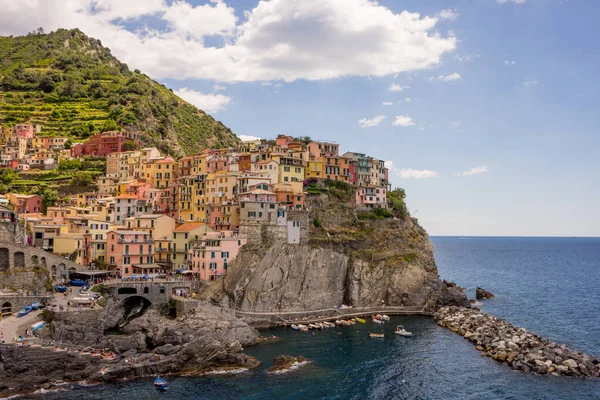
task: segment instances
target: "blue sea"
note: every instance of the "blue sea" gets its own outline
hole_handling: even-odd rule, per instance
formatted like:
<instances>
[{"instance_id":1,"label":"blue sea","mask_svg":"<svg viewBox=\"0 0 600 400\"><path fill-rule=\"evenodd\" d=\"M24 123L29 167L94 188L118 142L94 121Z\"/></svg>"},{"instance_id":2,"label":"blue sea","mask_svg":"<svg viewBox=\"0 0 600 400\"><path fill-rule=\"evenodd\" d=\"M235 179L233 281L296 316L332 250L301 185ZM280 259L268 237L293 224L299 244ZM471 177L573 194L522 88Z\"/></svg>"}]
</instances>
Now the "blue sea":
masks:
<instances>
[{"instance_id":1,"label":"blue sea","mask_svg":"<svg viewBox=\"0 0 600 400\"><path fill-rule=\"evenodd\" d=\"M117 384L80 388L43 396L55 399L312 399L600 399L600 381L541 376L514 371L502 364L480 355L470 342L457 335L437 326L432 319L424 317L393 317L391 323L385 325L385 339L368 339L368 332L382 329L372 323L325 330L314 335L281 328L266 330L262 334L279 336L279 341L246 349L246 353L258 357L264 364L256 370L231 376L191 377L168 377L170 388L166 393L157 393L152 387L151 378ZM483 303L483 310L555 340L600 357L600 320L597 315L600 304L600 238L432 237L440 276L467 288L473 298L475 287L480 286L494 293L496 297ZM298 370L279 375L271 375L266 372L274 357L281 354L304 355L312 362ZM402 324L415 334L412 338L397 337L392 332L396 324Z\"/></svg>"}]
</instances>

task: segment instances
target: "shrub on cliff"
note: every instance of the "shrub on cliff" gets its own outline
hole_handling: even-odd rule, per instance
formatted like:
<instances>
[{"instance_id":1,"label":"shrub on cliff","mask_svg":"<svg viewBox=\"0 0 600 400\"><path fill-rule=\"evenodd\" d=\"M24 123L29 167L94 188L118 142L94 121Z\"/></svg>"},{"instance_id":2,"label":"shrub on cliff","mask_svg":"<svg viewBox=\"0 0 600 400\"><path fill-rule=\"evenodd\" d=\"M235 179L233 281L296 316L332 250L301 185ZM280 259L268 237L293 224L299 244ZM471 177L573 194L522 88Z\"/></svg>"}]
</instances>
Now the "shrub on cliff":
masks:
<instances>
[{"instance_id":1,"label":"shrub on cliff","mask_svg":"<svg viewBox=\"0 0 600 400\"><path fill-rule=\"evenodd\" d=\"M391 191L388 191L387 195L387 199L389 208L394 216L401 219L406 219L409 213L404 199L405 199L406 195L405 190L401 188L397 188Z\"/></svg>"},{"instance_id":2,"label":"shrub on cliff","mask_svg":"<svg viewBox=\"0 0 600 400\"><path fill-rule=\"evenodd\" d=\"M354 188L352 185L345 182L332 180L330 179L326 179L322 181L328 189L329 194L333 197L345 202L353 200L354 194Z\"/></svg>"}]
</instances>

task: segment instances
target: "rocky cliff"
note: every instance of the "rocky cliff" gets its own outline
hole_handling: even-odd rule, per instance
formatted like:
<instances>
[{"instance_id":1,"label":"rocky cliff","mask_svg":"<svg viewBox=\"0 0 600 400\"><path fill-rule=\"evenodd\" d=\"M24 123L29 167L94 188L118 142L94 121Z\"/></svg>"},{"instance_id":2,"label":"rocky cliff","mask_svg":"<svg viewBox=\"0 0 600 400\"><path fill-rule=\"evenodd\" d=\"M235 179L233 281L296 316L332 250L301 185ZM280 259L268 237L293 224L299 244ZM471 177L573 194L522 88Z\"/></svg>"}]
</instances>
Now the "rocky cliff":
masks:
<instances>
[{"instance_id":1,"label":"rocky cliff","mask_svg":"<svg viewBox=\"0 0 600 400\"><path fill-rule=\"evenodd\" d=\"M243 247L238 257L229 269L224 282L224 291L231 306L248 311L318 310L343 304L365 307L386 305L391 306L419 306L431 312L443 305L455 305L470 306L462 289L440 280L433 256L433 247L425 231L416 220L407 215L403 218L383 217L369 213L357 213L352 202L353 198L337 191L322 194L310 196L307 203L309 232L308 239L300 244L289 244L270 229L263 229L260 240L255 240Z\"/></svg>"}]
</instances>

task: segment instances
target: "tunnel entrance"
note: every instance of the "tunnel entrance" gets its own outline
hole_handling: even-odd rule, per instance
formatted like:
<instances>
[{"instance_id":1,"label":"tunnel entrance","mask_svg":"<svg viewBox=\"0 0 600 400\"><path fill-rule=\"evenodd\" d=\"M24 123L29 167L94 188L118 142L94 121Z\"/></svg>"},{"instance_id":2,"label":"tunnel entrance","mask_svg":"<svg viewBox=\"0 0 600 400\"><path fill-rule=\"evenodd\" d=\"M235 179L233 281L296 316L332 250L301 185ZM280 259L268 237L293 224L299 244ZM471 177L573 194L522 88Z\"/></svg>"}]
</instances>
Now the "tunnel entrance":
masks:
<instances>
[{"instance_id":1,"label":"tunnel entrance","mask_svg":"<svg viewBox=\"0 0 600 400\"><path fill-rule=\"evenodd\" d=\"M131 296L122 301L122 303L124 310L124 321L119 325L119 329L123 327L132 320L144 314L146 311L152 304L147 298L140 296Z\"/></svg>"}]
</instances>

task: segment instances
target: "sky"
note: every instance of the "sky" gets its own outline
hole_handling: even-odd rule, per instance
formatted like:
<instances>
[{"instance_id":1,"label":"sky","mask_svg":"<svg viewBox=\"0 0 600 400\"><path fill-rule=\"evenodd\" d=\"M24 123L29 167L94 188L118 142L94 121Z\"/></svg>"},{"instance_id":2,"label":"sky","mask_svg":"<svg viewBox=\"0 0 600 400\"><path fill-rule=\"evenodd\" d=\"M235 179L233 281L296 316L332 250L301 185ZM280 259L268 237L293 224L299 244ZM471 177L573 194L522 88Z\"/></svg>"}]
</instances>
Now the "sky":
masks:
<instances>
[{"instance_id":1,"label":"sky","mask_svg":"<svg viewBox=\"0 0 600 400\"><path fill-rule=\"evenodd\" d=\"M222 1L190 0L0 0L0 35L19 35L37 29L77 28L98 39L122 61L172 88L178 95L213 115L243 138L271 138L283 133L340 143L341 151L360 151L387 161L393 186L406 188L408 208L431 235L548 236L600 236L600 168L599 101L600 85L599 2L583 0L361 0L240 0Z\"/></svg>"}]
</instances>

